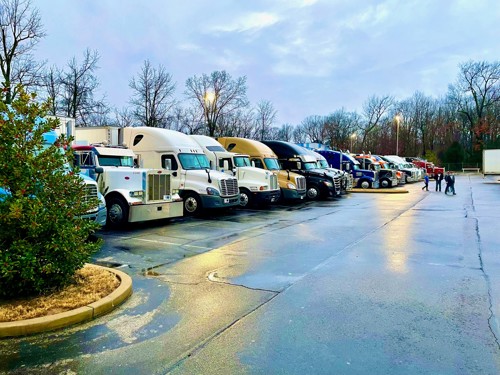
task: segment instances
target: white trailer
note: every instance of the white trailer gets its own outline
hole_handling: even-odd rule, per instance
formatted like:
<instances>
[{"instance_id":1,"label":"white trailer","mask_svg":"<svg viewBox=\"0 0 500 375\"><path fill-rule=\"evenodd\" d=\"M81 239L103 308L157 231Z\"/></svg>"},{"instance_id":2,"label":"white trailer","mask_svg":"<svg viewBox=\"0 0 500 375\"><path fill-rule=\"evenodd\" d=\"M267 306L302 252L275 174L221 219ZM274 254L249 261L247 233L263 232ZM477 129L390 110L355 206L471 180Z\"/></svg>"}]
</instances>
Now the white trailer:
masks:
<instances>
[{"instance_id":1,"label":"white trailer","mask_svg":"<svg viewBox=\"0 0 500 375\"><path fill-rule=\"evenodd\" d=\"M487 150L483 150L483 175L500 175L500 149L491 149Z\"/></svg>"},{"instance_id":2,"label":"white trailer","mask_svg":"<svg viewBox=\"0 0 500 375\"><path fill-rule=\"evenodd\" d=\"M99 190L105 198L107 209L107 225L117 228L128 222L136 222L177 217L183 216L183 202L176 190L171 187L172 172L162 169L149 170L140 168L134 168L134 153L129 149L123 148L74 145L75 163L85 173L96 180Z\"/></svg>"},{"instance_id":3,"label":"white trailer","mask_svg":"<svg viewBox=\"0 0 500 375\"><path fill-rule=\"evenodd\" d=\"M252 166L249 156L232 152L228 152L218 141L210 137L202 135L191 135L190 137L198 143L210 161L211 168L237 177L240 194L240 207L247 207L253 205L257 206L277 202L280 196L280 190L278 185L277 176L268 171Z\"/></svg>"},{"instance_id":4,"label":"white trailer","mask_svg":"<svg viewBox=\"0 0 500 375\"><path fill-rule=\"evenodd\" d=\"M203 150L190 136L179 132L162 128L144 127L124 127L123 132L123 139L126 145L132 149L137 156L138 165L145 168L164 168L172 170L172 185L174 189L178 189L181 197L184 201L184 215L195 215L205 208L221 208L238 206L240 200L238 183L236 178L215 170L210 170L210 163Z\"/></svg>"},{"instance_id":5,"label":"white trailer","mask_svg":"<svg viewBox=\"0 0 500 375\"><path fill-rule=\"evenodd\" d=\"M76 145L95 144L109 145L113 146L122 145L123 141L121 137L121 132L122 128L118 127L106 126L100 126L98 127L76 127L74 133L74 140Z\"/></svg>"}]
</instances>

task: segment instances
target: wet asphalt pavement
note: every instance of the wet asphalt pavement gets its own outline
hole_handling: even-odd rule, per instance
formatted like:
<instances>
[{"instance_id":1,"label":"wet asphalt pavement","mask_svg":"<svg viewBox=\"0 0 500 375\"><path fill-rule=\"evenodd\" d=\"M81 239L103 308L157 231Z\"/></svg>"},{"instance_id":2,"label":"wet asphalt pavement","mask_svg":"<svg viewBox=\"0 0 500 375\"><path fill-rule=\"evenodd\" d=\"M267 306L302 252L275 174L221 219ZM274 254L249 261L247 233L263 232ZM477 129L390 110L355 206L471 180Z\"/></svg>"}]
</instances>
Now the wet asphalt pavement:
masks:
<instances>
[{"instance_id":1,"label":"wet asphalt pavement","mask_svg":"<svg viewBox=\"0 0 500 375\"><path fill-rule=\"evenodd\" d=\"M457 176L457 196L446 196L442 193L421 191L421 183L407 185L408 194L352 194L333 200L272 207L268 210L235 210L201 217L140 224L123 231L104 231L98 234L106 240L102 250L94 256L94 262L118 268L133 277L134 294L114 312L90 322L67 329L28 337L0 340L0 373L19 374L214 374L500 374L500 184L492 184L478 175Z\"/></svg>"}]
</instances>

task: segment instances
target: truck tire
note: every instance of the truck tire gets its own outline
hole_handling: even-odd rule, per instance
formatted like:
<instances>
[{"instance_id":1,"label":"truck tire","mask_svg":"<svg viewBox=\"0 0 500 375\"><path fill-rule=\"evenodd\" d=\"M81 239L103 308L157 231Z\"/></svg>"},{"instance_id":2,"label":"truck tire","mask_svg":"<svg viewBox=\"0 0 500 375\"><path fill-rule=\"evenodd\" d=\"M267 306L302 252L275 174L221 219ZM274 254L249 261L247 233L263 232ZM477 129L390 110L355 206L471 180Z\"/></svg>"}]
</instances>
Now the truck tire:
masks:
<instances>
[{"instance_id":1,"label":"truck tire","mask_svg":"<svg viewBox=\"0 0 500 375\"><path fill-rule=\"evenodd\" d=\"M118 228L128 223L129 207L127 203L122 197L114 196L107 200L107 220L106 224L112 228Z\"/></svg>"},{"instance_id":2,"label":"truck tire","mask_svg":"<svg viewBox=\"0 0 500 375\"><path fill-rule=\"evenodd\" d=\"M312 200L318 200L320 196L320 192L319 188L315 185L309 185L311 186L307 187L306 195L307 199Z\"/></svg>"},{"instance_id":3,"label":"truck tire","mask_svg":"<svg viewBox=\"0 0 500 375\"><path fill-rule=\"evenodd\" d=\"M371 187L371 183L367 180L362 180L359 185L363 189L367 189Z\"/></svg>"},{"instance_id":4,"label":"truck tire","mask_svg":"<svg viewBox=\"0 0 500 375\"><path fill-rule=\"evenodd\" d=\"M240 191L240 197L239 206L243 208L247 208L252 206L252 197L250 191L244 188L241 188Z\"/></svg>"},{"instance_id":5,"label":"truck tire","mask_svg":"<svg viewBox=\"0 0 500 375\"><path fill-rule=\"evenodd\" d=\"M385 178L380 181L380 187L382 188L386 188L391 187L391 181Z\"/></svg>"},{"instance_id":6,"label":"truck tire","mask_svg":"<svg viewBox=\"0 0 500 375\"><path fill-rule=\"evenodd\" d=\"M187 192L183 197L184 203L184 215L187 216L193 216L199 214L200 210L202 209L202 205L200 197L195 193L191 192Z\"/></svg>"}]
</instances>

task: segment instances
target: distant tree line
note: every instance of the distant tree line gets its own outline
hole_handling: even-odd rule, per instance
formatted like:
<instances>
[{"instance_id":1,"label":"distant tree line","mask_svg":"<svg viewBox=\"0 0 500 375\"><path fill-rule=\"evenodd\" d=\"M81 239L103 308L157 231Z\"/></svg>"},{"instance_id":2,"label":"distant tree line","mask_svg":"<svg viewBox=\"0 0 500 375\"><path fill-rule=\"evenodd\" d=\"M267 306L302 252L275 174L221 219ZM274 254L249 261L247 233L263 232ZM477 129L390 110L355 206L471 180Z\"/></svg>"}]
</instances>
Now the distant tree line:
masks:
<instances>
[{"instance_id":1,"label":"distant tree line","mask_svg":"<svg viewBox=\"0 0 500 375\"><path fill-rule=\"evenodd\" d=\"M175 100L176 85L172 76L163 65L153 66L149 60L144 61L140 71L128 81L131 93L128 107L120 109L111 107L104 96L97 95L100 85L97 74L99 57L98 51L85 50L80 61L74 57L63 67L50 66L34 60L31 53L38 41L45 36L39 13L29 0L0 0L0 18L2 37L0 61L7 101L16 96L14 83L20 83L39 94L42 99L51 98L51 114L76 118L77 126L100 126L104 125L127 126L141 125L168 128L191 134L204 134L212 136L234 136L257 139L273 139L297 142L320 142L334 148L353 151L426 157L435 161L449 162L480 161L482 148L500 148L500 62L470 61L459 64L456 82L450 84L447 94L440 98L431 97L417 91L410 97L399 101L390 95L368 97L360 113L339 108L326 115L311 114L299 124L276 124L277 111L271 101L263 99L253 106L247 98L247 77L232 77L227 71L216 71L187 79L184 86L184 104Z\"/></svg>"}]
</instances>

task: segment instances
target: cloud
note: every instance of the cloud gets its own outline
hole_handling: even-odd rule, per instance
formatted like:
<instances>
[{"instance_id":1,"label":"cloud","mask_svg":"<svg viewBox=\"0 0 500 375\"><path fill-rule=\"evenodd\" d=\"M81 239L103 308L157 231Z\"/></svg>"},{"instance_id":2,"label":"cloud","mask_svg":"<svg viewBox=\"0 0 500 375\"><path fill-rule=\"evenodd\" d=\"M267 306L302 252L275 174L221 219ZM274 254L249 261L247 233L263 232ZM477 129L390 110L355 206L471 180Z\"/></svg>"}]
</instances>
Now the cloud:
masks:
<instances>
[{"instance_id":1,"label":"cloud","mask_svg":"<svg viewBox=\"0 0 500 375\"><path fill-rule=\"evenodd\" d=\"M236 19L232 22L230 22L225 25L220 25L212 27L209 31L218 32L255 32L273 25L279 22L279 18L274 14L266 12L253 12L245 15Z\"/></svg>"}]
</instances>

